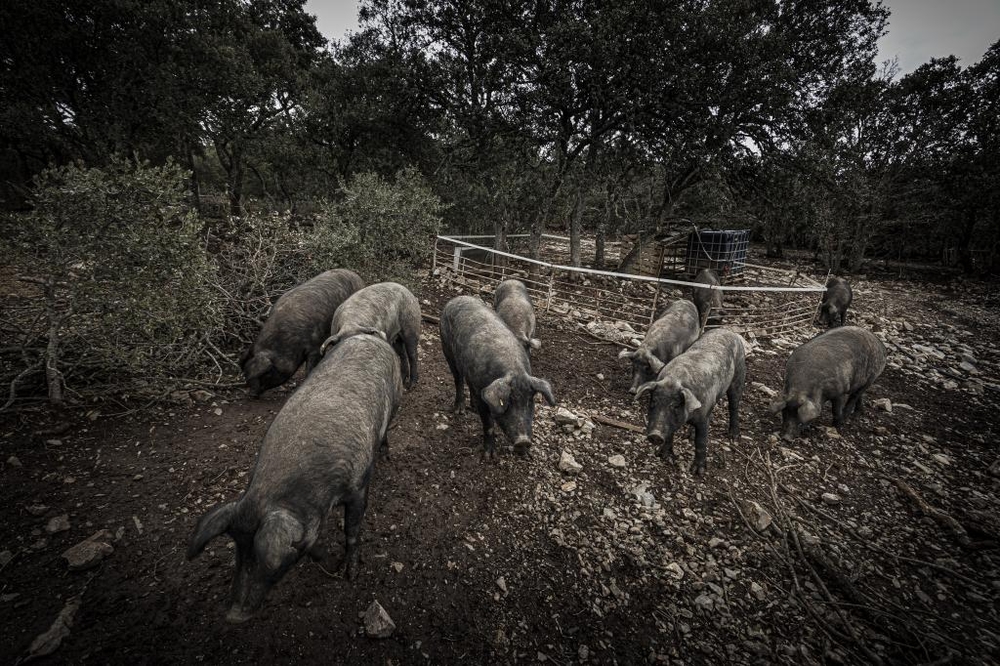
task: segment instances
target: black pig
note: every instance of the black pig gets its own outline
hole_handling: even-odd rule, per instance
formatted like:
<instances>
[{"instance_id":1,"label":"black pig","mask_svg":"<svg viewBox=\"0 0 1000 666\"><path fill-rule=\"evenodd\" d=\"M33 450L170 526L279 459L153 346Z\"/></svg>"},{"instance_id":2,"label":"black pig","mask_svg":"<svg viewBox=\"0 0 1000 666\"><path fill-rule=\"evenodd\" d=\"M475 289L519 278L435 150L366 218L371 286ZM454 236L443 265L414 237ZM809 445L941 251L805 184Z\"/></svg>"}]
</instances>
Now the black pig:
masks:
<instances>
[{"instance_id":1,"label":"black pig","mask_svg":"<svg viewBox=\"0 0 1000 666\"><path fill-rule=\"evenodd\" d=\"M695 428L695 456L690 468L691 473L700 476L705 473L707 444L711 412L724 393L727 397L729 412L729 438L736 440L739 436L738 410L744 386L746 370L744 346L739 335L726 329L714 329L704 335L662 369L656 381L643 384L636 393L637 400L647 392L651 392L648 410L647 439L659 447L658 456L673 459L673 439L675 432L690 422Z\"/></svg>"},{"instance_id":2,"label":"black pig","mask_svg":"<svg viewBox=\"0 0 1000 666\"><path fill-rule=\"evenodd\" d=\"M692 299L697 308L699 314L700 330L704 329L708 321L710 313L714 309L718 312L722 306L723 295L721 290L701 287L692 287ZM719 286L720 282L718 277L714 271L706 267L698 271L694 281L701 284Z\"/></svg>"},{"instance_id":3,"label":"black pig","mask_svg":"<svg viewBox=\"0 0 1000 666\"><path fill-rule=\"evenodd\" d=\"M530 350L539 348L541 343L534 336L536 321L534 309L527 289L522 281L514 279L508 279L499 284L494 293L494 308L499 316L526 348L530 355Z\"/></svg>"},{"instance_id":4,"label":"black pig","mask_svg":"<svg viewBox=\"0 0 1000 666\"><path fill-rule=\"evenodd\" d=\"M393 349L379 337L359 334L332 348L274 419L265 436L247 489L237 501L215 506L200 519L190 541L186 557L195 558L210 540L225 532L236 544L236 565L227 620L237 623L249 619L262 604L267 592L303 554L318 554L317 541L330 508L343 504L346 541L346 575L351 580L356 575L361 528L378 447L387 445L387 429L397 411L402 391L399 366Z\"/></svg>"},{"instance_id":5,"label":"black pig","mask_svg":"<svg viewBox=\"0 0 1000 666\"><path fill-rule=\"evenodd\" d=\"M671 304L649 328L639 348L635 351L623 350L618 357L629 359L633 367L633 381L628 393L634 394L640 385L654 380L667 362L679 355L697 339L699 334L699 317L697 308L690 300L678 300Z\"/></svg>"},{"instance_id":6,"label":"black pig","mask_svg":"<svg viewBox=\"0 0 1000 666\"><path fill-rule=\"evenodd\" d=\"M280 385L292 377L304 361L307 376L319 361L321 344L327 336L331 319L342 302L365 285L360 277L350 270L337 269L327 271L288 291L278 299L255 342L242 356L240 364L252 395L258 396L264 391Z\"/></svg>"},{"instance_id":7,"label":"black pig","mask_svg":"<svg viewBox=\"0 0 1000 666\"><path fill-rule=\"evenodd\" d=\"M392 282L384 282L371 285L355 292L336 309L330 327L330 336L321 346L321 353L341 341L354 335L380 332L394 348L399 356L406 387L410 387L418 381L418 349L421 315L419 301L405 286Z\"/></svg>"},{"instance_id":8,"label":"black pig","mask_svg":"<svg viewBox=\"0 0 1000 666\"><path fill-rule=\"evenodd\" d=\"M455 386L454 410L456 414L464 410L464 384L468 384L471 400L481 419L484 433L484 454L492 456L495 452L494 423L498 424L517 453L526 454L531 444L535 393L540 393L551 406L556 402L548 382L531 375L530 361L525 348L495 312L479 299L468 296L457 296L447 303L442 312L440 322L441 340L444 354L454 378Z\"/></svg>"},{"instance_id":9,"label":"black pig","mask_svg":"<svg viewBox=\"0 0 1000 666\"><path fill-rule=\"evenodd\" d=\"M827 282L825 291L818 316L820 324L832 328L845 325L847 311L853 300L853 294L850 284L844 278L832 277Z\"/></svg>"},{"instance_id":10,"label":"black pig","mask_svg":"<svg viewBox=\"0 0 1000 666\"><path fill-rule=\"evenodd\" d=\"M782 412L782 440L791 441L798 435L801 425L810 423L819 416L826 401L832 401L834 426L840 428L846 418L863 410L864 393L883 371L886 363L885 347L879 339L867 330L853 326L845 326L826 331L796 348L787 361L783 397L771 404L772 413Z\"/></svg>"}]
</instances>

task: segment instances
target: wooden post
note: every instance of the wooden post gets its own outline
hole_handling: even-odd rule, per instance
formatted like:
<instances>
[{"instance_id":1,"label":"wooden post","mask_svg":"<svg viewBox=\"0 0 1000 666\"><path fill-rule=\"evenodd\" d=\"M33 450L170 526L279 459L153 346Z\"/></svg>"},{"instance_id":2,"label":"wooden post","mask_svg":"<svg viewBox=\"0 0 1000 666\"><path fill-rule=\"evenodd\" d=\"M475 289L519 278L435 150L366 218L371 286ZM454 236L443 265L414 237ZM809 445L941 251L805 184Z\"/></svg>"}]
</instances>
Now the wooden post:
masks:
<instances>
[{"instance_id":1,"label":"wooden post","mask_svg":"<svg viewBox=\"0 0 1000 666\"><path fill-rule=\"evenodd\" d=\"M432 257L432 268L431 275L433 276L436 269L437 259L438 245L440 239L436 235L435 239L433 252Z\"/></svg>"},{"instance_id":2,"label":"wooden post","mask_svg":"<svg viewBox=\"0 0 1000 666\"><path fill-rule=\"evenodd\" d=\"M548 295L547 300L546 307L545 311L548 312L551 306L554 292L554 271L550 264L549 268L550 272L548 290Z\"/></svg>"},{"instance_id":3,"label":"wooden post","mask_svg":"<svg viewBox=\"0 0 1000 666\"><path fill-rule=\"evenodd\" d=\"M647 326L647 330L652 325L655 320L656 316L656 308L658 300L659 295L661 290L661 284L657 281L651 310L649 323Z\"/></svg>"}]
</instances>

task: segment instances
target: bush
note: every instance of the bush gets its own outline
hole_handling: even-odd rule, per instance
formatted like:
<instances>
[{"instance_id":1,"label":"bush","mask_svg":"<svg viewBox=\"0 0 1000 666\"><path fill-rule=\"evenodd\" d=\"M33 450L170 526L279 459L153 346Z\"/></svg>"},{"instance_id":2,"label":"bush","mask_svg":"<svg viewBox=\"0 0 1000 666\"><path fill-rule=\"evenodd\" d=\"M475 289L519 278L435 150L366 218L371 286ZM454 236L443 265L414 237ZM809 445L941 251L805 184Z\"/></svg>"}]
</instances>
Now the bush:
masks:
<instances>
[{"instance_id":1,"label":"bush","mask_svg":"<svg viewBox=\"0 0 1000 666\"><path fill-rule=\"evenodd\" d=\"M379 176L369 173L359 174L346 186L342 200L324 205L317 218L314 231L305 238L304 247L314 274L332 268L341 267L354 269L368 282L392 279L408 282L411 278L413 269L427 261L433 249L434 238L441 228L441 215L445 207L416 169L408 168L397 173L394 182L388 182Z\"/></svg>"},{"instance_id":2,"label":"bush","mask_svg":"<svg viewBox=\"0 0 1000 666\"><path fill-rule=\"evenodd\" d=\"M415 170L401 171L392 183L367 173L354 179L339 202L324 202L312 224L295 224L288 215L249 214L241 218L226 218L201 238L201 222L185 203L187 173L172 163L159 168L118 159L104 169L71 166L45 171L38 179L33 212L0 218L3 243L20 282L21 307L4 309L4 329L15 331L16 343L0 350L0 381L22 387L35 377L54 403L63 401L63 388L166 397L178 383L239 370L232 357L253 340L276 298L289 288L329 268L352 268L370 282L389 278L409 282L413 268L428 259L440 223L441 203Z\"/></svg>"},{"instance_id":3,"label":"bush","mask_svg":"<svg viewBox=\"0 0 1000 666\"><path fill-rule=\"evenodd\" d=\"M185 203L187 173L172 163L158 168L118 159L102 170L73 165L45 171L38 178L33 212L3 219L3 237L22 281L38 285L43 297L29 301L28 311L20 311L25 355L46 366L49 397L56 403L62 399L62 385L113 382L122 391L129 380L143 382L162 377L201 374L211 361L203 353L207 337L220 321L217 299L211 290L213 266L198 237L199 221ZM28 321L43 322L44 347L33 347L29 341L40 339Z\"/></svg>"}]
</instances>

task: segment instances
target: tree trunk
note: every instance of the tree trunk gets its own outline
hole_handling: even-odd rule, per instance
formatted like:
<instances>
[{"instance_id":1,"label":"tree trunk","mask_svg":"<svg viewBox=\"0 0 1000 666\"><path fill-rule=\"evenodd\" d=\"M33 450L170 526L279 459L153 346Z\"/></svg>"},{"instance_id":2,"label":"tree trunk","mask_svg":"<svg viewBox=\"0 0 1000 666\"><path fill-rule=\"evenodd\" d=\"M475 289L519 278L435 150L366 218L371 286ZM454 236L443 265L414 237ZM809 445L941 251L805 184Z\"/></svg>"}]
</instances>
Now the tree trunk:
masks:
<instances>
[{"instance_id":1,"label":"tree trunk","mask_svg":"<svg viewBox=\"0 0 1000 666\"><path fill-rule=\"evenodd\" d=\"M243 197L243 178L244 172L243 153L242 148L235 145L231 155L231 167L229 171L229 190L230 214L234 217L242 217L244 212L242 203Z\"/></svg>"},{"instance_id":2,"label":"tree trunk","mask_svg":"<svg viewBox=\"0 0 1000 666\"><path fill-rule=\"evenodd\" d=\"M555 200L562 186L564 178L564 171L561 167L550 189L548 195L541 209L533 221L529 236L529 252L532 259L540 260L540 248L542 235L543 235Z\"/></svg>"},{"instance_id":3,"label":"tree trunk","mask_svg":"<svg viewBox=\"0 0 1000 666\"><path fill-rule=\"evenodd\" d=\"M227 173L228 194L230 205L230 214L235 217L240 217L243 213L242 199L243 191L243 175L244 169L242 144L238 141L228 142L217 139L214 139L217 155L221 165Z\"/></svg>"},{"instance_id":4,"label":"tree trunk","mask_svg":"<svg viewBox=\"0 0 1000 666\"><path fill-rule=\"evenodd\" d=\"M606 231L606 226L602 221L597 227L595 237L595 244L594 269L603 270L605 265L605 253Z\"/></svg>"},{"instance_id":5,"label":"tree trunk","mask_svg":"<svg viewBox=\"0 0 1000 666\"><path fill-rule=\"evenodd\" d=\"M964 273L969 274L975 271L975 267L971 250L977 218L975 209L966 211L959 236L959 245L958 249L959 261Z\"/></svg>"},{"instance_id":6,"label":"tree trunk","mask_svg":"<svg viewBox=\"0 0 1000 666\"><path fill-rule=\"evenodd\" d=\"M583 183L579 183L576 189L576 193L573 210L570 222L570 253L571 265L575 267L581 267L581 232L583 212Z\"/></svg>"}]
</instances>

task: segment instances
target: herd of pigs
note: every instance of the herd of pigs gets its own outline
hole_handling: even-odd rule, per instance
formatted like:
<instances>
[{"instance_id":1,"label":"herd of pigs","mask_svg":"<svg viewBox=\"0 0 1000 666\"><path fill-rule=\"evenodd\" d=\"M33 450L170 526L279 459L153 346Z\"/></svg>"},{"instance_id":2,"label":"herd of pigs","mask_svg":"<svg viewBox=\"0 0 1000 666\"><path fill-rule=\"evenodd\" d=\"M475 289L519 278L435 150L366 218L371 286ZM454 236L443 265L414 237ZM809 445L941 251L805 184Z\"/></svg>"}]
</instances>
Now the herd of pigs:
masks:
<instances>
[{"instance_id":1,"label":"herd of pigs","mask_svg":"<svg viewBox=\"0 0 1000 666\"><path fill-rule=\"evenodd\" d=\"M322 559L319 543L325 520L335 506L344 505L345 575L350 580L357 575L361 526L377 456L389 455L387 433L399 409L403 392L417 383L421 311L416 297L403 285L387 282L366 286L354 271L339 269L326 272L286 292L275 304L258 337L240 361L250 390L255 396L290 379L304 362L308 376L282 407L265 434L247 489L237 501L216 506L200 518L189 543L187 558L195 558L211 539L226 533L235 543L235 568L227 620L246 621L259 609L270 587L305 554ZM675 300L651 326L639 348L619 354L632 362L634 399L648 395L647 437L662 457L673 459L673 435L687 424L693 425L695 454L690 473L704 475L711 412L724 394L728 399L730 439L739 437L739 405L746 378L744 342L737 333L719 326L703 333L710 313L721 305L719 281L712 271L701 270L691 300ZM535 393L554 406L556 402L550 382L532 375L530 353L542 345L535 337L535 313L524 283L507 279L497 287L492 308L477 297L457 296L445 305L439 318L442 350L455 381L454 413L465 410L465 386L482 422L485 457L496 455L496 430L501 430L516 453L527 454L531 445ZM826 400L832 402L834 426L862 410L865 392L885 368L884 345L866 329L843 325L853 296L846 280L830 278L818 320L831 328L794 350L787 362L784 393L770 408L782 414L782 437L793 441L801 426L817 419Z\"/></svg>"}]
</instances>

